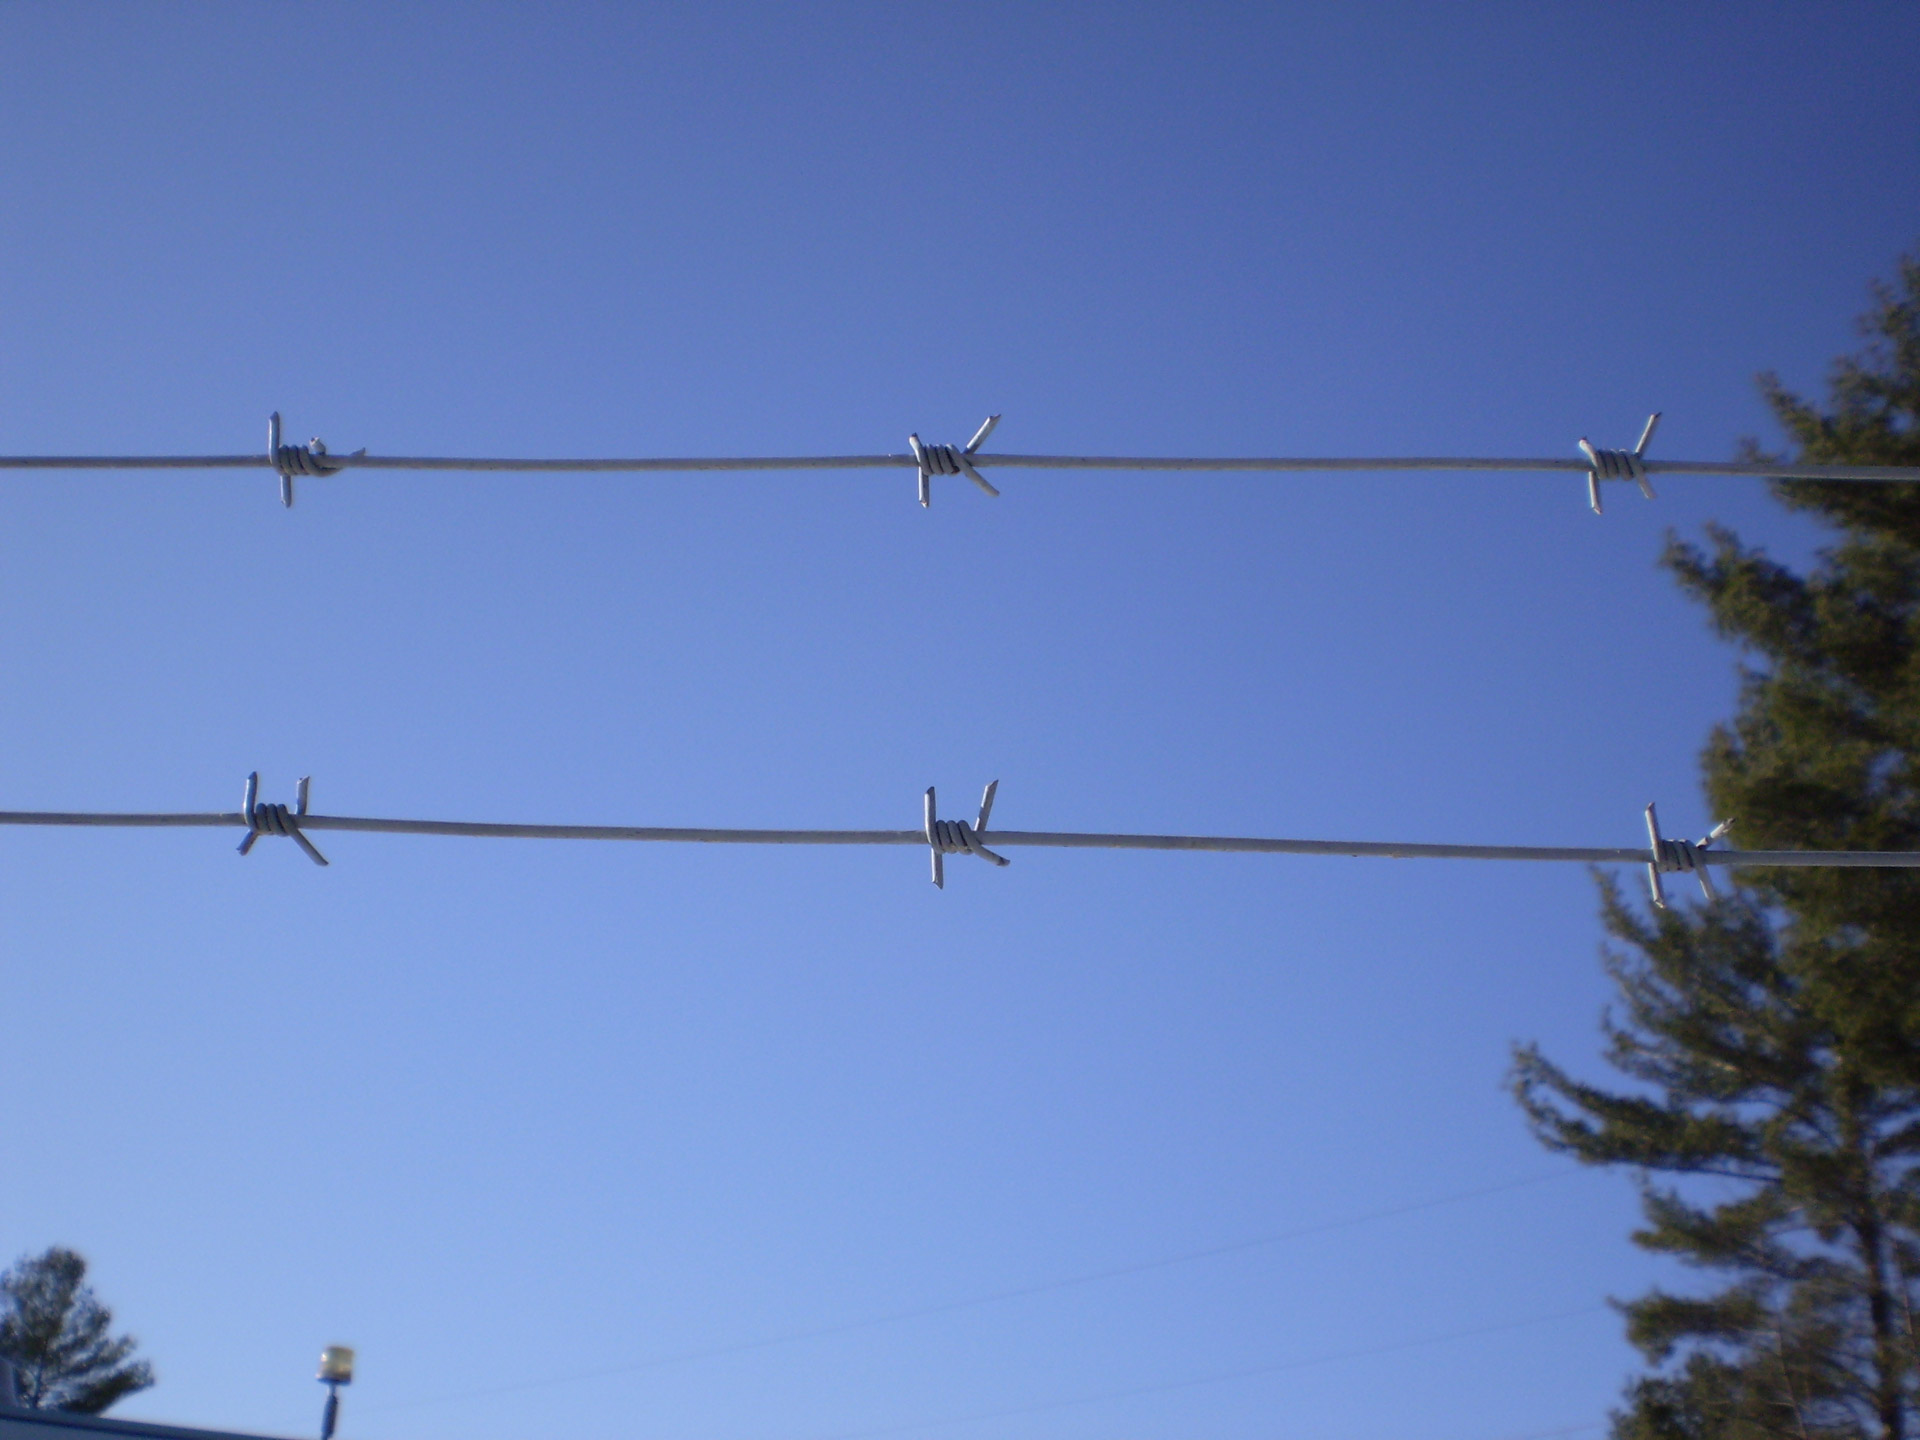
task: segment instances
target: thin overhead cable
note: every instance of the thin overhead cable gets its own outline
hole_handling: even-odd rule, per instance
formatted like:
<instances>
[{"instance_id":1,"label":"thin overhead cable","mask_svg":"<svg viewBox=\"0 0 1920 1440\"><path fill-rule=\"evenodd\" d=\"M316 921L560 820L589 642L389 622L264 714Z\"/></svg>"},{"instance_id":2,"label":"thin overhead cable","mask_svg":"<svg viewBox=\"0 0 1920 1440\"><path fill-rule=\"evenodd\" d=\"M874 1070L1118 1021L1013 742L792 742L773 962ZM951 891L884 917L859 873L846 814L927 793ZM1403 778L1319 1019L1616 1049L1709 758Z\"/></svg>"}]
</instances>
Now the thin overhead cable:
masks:
<instances>
[{"instance_id":1,"label":"thin overhead cable","mask_svg":"<svg viewBox=\"0 0 1920 1440\"><path fill-rule=\"evenodd\" d=\"M1569 1178L1579 1172L1568 1168L1378 1210L1348 1215L1261 1236L964 1297L771 1335L534 1379L520 1379L478 1389L380 1405L361 1413L382 1413L480 1399L619 1376L679 1364L730 1357L808 1341L835 1338L871 1329L1043 1296L1368 1225Z\"/></svg>"},{"instance_id":2,"label":"thin overhead cable","mask_svg":"<svg viewBox=\"0 0 1920 1440\"><path fill-rule=\"evenodd\" d=\"M302 777L294 806L260 802L258 772L248 776L242 812L68 812L0 811L0 825L144 828L237 828L245 832L238 850L246 855L261 836L289 838L319 866L329 864L305 832L329 830L413 835L757 845L927 846L934 885L944 886L944 855L969 853L1004 867L1010 861L985 846L1076 848L1379 857L1641 864L1646 866L1652 901L1664 908L1663 874L1693 874L1709 902L1717 898L1707 867L1885 868L1920 869L1920 851L1725 850L1711 848L1732 826L1726 821L1699 842L1661 836L1655 806L1645 807L1649 847L1556 847L1085 832L987 831L998 782L987 785L976 821L944 821L937 818L935 789L925 791L922 829L878 830L774 829L501 823L323 815L309 811L310 781Z\"/></svg>"},{"instance_id":3,"label":"thin overhead cable","mask_svg":"<svg viewBox=\"0 0 1920 1440\"><path fill-rule=\"evenodd\" d=\"M817 1440L881 1440L886 1437L1008 1419L1063 1409L1164 1394L1357 1359L1366 1359L1577 1319L1606 1312L1610 1305L1593 1304L1514 1320L1353 1349L1324 1352L1310 1356L1206 1374L1182 1380L1141 1384L1091 1394L1019 1404L992 1410L976 1411L937 1420L911 1422L821 1436Z\"/></svg>"},{"instance_id":4,"label":"thin overhead cable","mask_svg":"<svg viewBox=\"0 0 1920 1440\"><path fill-rule=\"evenodd\" d=\"M1075 455L987 454L980 449L1001 417L991 415L966 445L931 444L912 434L909 453L825 456L599 458L418 457L334 453L316 436L305 447L283 443L281 417L271 416L267 451L236 455L0 456L0 469L115 470L268 468L278 473L283 504L293 505L295 478L335 475L350 469L498 472L702 472L906 468L916 472L920 504L930 505L933 476L965 476L992 497L1001 493L981 472L987 468L1334 473L1391 471L1585 472L1590 506L1600 513L1602 481L1633 482L1649 500L1655 497L1650 476L1669 474L1872 482L1920 482L1920 467L1827 465L1771 461L1748 463L1650 460L1644 457L1660 416L1653 414L1632 450L1607 449L1579 440L1580 458L1394 457L1162 457Z\"/></svg>"}]
</instances>

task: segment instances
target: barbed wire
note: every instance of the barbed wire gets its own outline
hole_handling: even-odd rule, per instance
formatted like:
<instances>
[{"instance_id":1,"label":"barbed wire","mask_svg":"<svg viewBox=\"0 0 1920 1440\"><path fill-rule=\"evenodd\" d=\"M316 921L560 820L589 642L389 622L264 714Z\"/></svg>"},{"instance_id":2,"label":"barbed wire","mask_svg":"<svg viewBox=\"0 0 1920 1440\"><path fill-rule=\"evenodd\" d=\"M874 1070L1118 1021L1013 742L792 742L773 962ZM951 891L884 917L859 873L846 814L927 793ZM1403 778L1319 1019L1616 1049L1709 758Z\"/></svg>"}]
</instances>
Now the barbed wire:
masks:
<instances>
[{"instance_id":1,"label":"barbed wire","mask_svg":"<svg viewBox=\"0 0 1920 1440\"><path fill-rule=\"evenodd\" d=\"M915 470L920 504L929 505L933 476L965 476L992 497L1001 493L979 473L988 468L1119 471L1338 472L1454 472L1585 473L1590 507L1600 513L1602 481L1633 482L1649 499L1656 498L1649 477L1660 474L1865 482L1920 482L1920 467L1806 464L1774 460L1749 462L1655 461L1644 457L1660 415L1652 416L1632 450L1600 448L1581 438L1578 457L1207 457L993 454L979 449L1001 417L992 415L967 445L931 444L912 434L908 453L809 456L573 458L383 456L366 453L334 454L318 436L303 447L285 444L278 412L271 417L266 452L206 455L0 456L0 470L206 470L267 468L277 472L283 504L293 505L295 477L333 477L350 470L546 473L696 473L897 468Z\"/></svg>"},{"instance_id":2,"label":"barbed wire","mask_svg":"<svg viewBox=\"0 0 1920 1440\"><path fill-rule=\"evenodd\" d=\"M1652 903L1665 908L1662 874L1693 874L1709 903L1720 899L1706 874L1707 867L1920 869L1920 851L1740 850L1711 848L1729 831L1729 821L1698 842L1661 837L1654 805L1645 808L1649 847L1538 846L1134 833L987 830L998 781L987 786L978 818L972 822L939 820L934 787L925 792L921 829L773 829L459 821L317 814L309 811L310 779L300 779L294 806L260 801L258 772L249 776L242 812L116 812L0 811L0 826L126 828L235 828L244 832L239 852L246 855L261 837L290 838L318 865L328 865L306 832L333 831L495 839L537 839L735 845L924 846L930 852L933 884L944 886L944 855L970 853L1004 867L1008 861L984 847L1025 847L1207 852L1384 858L1640 864L1646 867Z\"/></svg>"}]
</instances>

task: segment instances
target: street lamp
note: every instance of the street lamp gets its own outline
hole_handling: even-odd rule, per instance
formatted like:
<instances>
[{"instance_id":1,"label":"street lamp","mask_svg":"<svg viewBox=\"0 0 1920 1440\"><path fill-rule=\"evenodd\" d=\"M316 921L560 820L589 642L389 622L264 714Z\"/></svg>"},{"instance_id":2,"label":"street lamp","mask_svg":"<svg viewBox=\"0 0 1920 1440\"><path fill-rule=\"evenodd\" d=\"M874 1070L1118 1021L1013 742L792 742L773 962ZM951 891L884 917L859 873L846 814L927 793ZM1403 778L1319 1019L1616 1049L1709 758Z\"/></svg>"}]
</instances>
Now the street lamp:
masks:
<instances>
[{"instance_id":1,"label":"street lamp","mask_svg":"<svg viewBox=\"0 0 1920 1440\"><path fill-rule=\"evenodd\" d=\"M329 1393L323 1414L321 1440L332 1440L336 1425L339 1405L338 1387L351 1383L355 1354L351 1347L335 1345L326 1347L322 1352L317 1379L328 1386Z\"/></svg>"}]
</instances>

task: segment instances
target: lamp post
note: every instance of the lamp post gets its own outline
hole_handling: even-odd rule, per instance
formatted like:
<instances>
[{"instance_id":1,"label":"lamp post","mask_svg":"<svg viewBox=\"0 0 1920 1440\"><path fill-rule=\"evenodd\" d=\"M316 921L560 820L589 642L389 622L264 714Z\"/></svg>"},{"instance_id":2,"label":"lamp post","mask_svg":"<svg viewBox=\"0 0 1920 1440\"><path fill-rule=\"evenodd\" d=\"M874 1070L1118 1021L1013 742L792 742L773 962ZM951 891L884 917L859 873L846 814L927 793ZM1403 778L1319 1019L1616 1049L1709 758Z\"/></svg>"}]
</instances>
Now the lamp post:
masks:
<instances>
[{"instance_id":1,"label":"lamp post","mask_svg":"<svg viewBox=\"0 0 1920 1440\"><path fill-rule=\"evenodd\" d=\"M336 1427L339 1405L338 1389L341 1385L351 1384L355 1353L351 1347L335 1345L324 1348L322 1353L317 1379L328 1387L328 1396L323 1413L321 1440L331 1440Z\"/></svg>"}]
</instances>

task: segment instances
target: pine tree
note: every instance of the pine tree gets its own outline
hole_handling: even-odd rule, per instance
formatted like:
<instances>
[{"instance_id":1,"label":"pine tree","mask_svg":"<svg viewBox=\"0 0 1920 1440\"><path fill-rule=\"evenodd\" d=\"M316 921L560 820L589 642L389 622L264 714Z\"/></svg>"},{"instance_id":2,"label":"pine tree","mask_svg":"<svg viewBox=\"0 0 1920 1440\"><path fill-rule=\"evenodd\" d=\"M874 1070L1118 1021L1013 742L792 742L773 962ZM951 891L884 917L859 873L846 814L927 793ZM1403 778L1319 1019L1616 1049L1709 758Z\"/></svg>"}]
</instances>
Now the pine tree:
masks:
<instances>
[{"instance_id":1,"label":"pine tree","mask_svg":"<svg viewBox=\"0 0 1920 1440\"><path fill-rule=\"evenodd\" d=\"M1742 870L1721 901L1648 912L1602 880L1602 917L1621 1008L1603 1020L1607 1060L1634 1084L1622 1091L1580 1081L1529 1046L1517 1050L1513 1087L1542 1141L1587 1163L1639 1170L1646 1223L1634 1240L1695 1268L1701 1283L1624 1303L1629 1338L1650 1362L1614 1415L1615 1440L1907 1440L1920 1418L1920 1336L1913 1293L1920 1278L1920 871ZM1707 796L1742 848L1920 849L1920 485L1780 482L1776 497L1830 527L1835 541L1803 575L1716 527L1705 550L1670 538L1663 562L1746 658L1736 717L1713 732L1702 757ZM1920 466L1920 257L1909 257L1863 319L1867 349L1835 365L1824 411L1762 376L1763 395L1805 461Z\"/></svg>"},{"instance_id":2,"label":"pine tree","mask_svg":"<svg viewBox=\"0 0 1920 1440\"><path fill-rule=\"evenodd\" d=\"M85 1282L86 1260L71 1250L53 1246L38 1256L24 1257L0 1277L0 1294L8 1308L0 1319L0 1355L14 1367L18 1402L26 1407L98 1414L128 1395L152 1386L155 1376L146 1360L129 1360L137 1342L131 1337L108 1338L113 1317Z\"/></svg>"}]
</instances>

